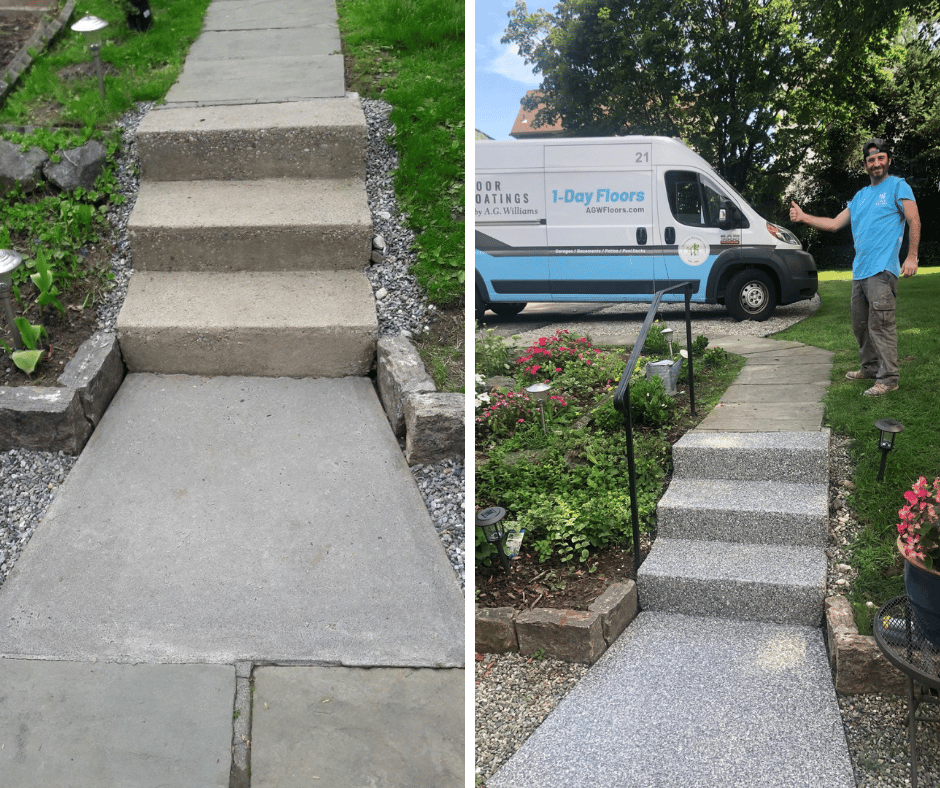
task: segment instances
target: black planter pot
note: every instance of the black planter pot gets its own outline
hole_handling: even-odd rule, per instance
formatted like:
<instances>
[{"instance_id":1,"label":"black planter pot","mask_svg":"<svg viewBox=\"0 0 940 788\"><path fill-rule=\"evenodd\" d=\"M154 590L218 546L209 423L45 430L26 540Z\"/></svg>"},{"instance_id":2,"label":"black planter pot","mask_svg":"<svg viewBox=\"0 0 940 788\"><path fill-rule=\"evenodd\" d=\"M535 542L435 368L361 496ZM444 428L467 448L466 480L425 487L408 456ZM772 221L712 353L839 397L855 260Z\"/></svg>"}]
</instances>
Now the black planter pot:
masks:
<instances>
[{"instance_id":1,"label":"black planter pot","mask_svg":"<svg viewBox=\"0 0 940 788\"><path fill-rule=\"evenodd\" d=\"M151 28L153 23L153 19L149 4L149 0L128 0L128 2L133 9L127 12L126 16L128 27L132 30L140 32L145 32Z\"/></svg>"}]
</instances>

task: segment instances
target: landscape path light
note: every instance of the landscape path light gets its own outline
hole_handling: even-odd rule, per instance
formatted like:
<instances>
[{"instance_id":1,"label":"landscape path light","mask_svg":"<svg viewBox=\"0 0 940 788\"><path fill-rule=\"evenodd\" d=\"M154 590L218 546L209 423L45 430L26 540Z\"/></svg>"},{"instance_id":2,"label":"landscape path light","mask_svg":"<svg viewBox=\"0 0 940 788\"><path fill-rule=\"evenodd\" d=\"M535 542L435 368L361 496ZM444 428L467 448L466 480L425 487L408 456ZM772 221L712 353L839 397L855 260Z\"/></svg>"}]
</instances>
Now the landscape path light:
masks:
<instances>
[{"instance_id":1,"label":"landscape path light","mask_svg":"<svg viewBox=\"0 0 940 788\"><path fill-rule=\"evenodd\" d=\"M86 14L83 18L71 26L71 30L82 33L92 53L95 62L101 99L104 100L105 96L100 55L100 48L102 40L102 30L108 26L106 21L94 16Z\"/></svg>"},{"instance_id":2,"label":"landscape path light","mask_svg":"<svg viewBox=\"0 0 940 788\"><path fill-rule=\"evenodd\" d=\"M673 329L667 326L663 328L661 332L664 337L668 340L669 348L669 357L671 358L673 354L672 349L672 339Z\"/></svg>"},{"instance_id":3,"label":"landscape path light","mask_svg":"<svg viewBox=\"0 0 940 788\"><path fill-rule=\"evenodd\" d=\"M547 432L544 413L544 403L548 396L548 393L551 387L548 383L536 383L526 388L526 391L532 399L538 402L540 411L543 433Z\"/></svg>"},{"instance_id":4,"label":"landscape path light","mask_svg":"<svg viewBox=\"0 0 940 788\"><path fill-rule=\"evenodd\" d=\"M504 534L500 524L506 514L504 507L492 506L478 512L476 516L476 526L481 528L487 543L496 545L502 566L506 574L510 573L509 562L504 550L502 542Z\"/></svg>"},{"instance_id":5,"label":"landscape path light","mask_svg":"<svg viewBox=\"0 0 940 788\"><path fill-rule=\"evenodd\" d=\"M5 319L9 326L12 336L14 349L19 350L24 349L15 321L12 305L12 274L22 263L22 256L14 251L0 249L0 299Z\"/></svg>"},{"instance_id":6,"label":"landscape path light","mask_svg":"<svg viewBox=\"0 0 940 788\"><path fill-rule=\"evenodd\" d=\"M883 419L875 422L875 426L880 432L878 448L882 453L880 468L877 481L883 481L887 455L893 449L896 436L905 429L904 425L898 421L893 419Z\"/></svg>"}]
</instances>

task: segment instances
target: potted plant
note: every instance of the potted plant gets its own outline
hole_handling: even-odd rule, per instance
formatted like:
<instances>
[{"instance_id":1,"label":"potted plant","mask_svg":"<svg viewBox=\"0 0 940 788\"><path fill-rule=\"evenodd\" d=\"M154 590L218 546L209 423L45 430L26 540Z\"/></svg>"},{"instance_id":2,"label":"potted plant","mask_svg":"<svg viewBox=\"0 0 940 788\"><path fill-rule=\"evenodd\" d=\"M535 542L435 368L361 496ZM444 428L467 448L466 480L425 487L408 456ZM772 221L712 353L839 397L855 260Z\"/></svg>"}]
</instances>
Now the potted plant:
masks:
<instances>
[{"instance_id":1,"label":"potted plant","mask_svg":"<svg viewBox=\"0 0 940 788\"><path fill-rule=\"evenodd\" d=\"M940 648L940 552L940 523L937 510L940 506L940 478L935 479L930 487L922 475L904 495L907 504L898 512L900 520L897 526L899 533L897 542L898 548L905 560L905 587L917 624L928 641Z\"/></svg>"}]
</instances>

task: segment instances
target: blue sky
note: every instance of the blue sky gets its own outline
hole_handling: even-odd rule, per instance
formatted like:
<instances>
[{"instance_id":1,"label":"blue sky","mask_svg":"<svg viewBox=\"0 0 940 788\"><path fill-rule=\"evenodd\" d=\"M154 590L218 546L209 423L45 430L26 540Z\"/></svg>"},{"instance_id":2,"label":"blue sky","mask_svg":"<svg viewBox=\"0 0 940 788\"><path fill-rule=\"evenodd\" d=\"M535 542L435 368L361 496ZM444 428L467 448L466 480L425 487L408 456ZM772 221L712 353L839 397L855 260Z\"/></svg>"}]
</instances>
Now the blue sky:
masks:
<instances>
[{"instance_id":1,"label":"blue sky","mask_svg":"<svg viewBox=\"0 0 940 788\"><path fill-rule=\"evenodd\" d=\"M500 39L505 33L508 22L507 13L515 6L515 0L475 0L475 113L474 126L495 139L509 139L509 133L518 112L520 101L526 91L538 87L541 81L517 53L514 46L500 44ZM553 0L526 0L530 11L543 7L553 8Z\"/></svg>"}]
</instances>

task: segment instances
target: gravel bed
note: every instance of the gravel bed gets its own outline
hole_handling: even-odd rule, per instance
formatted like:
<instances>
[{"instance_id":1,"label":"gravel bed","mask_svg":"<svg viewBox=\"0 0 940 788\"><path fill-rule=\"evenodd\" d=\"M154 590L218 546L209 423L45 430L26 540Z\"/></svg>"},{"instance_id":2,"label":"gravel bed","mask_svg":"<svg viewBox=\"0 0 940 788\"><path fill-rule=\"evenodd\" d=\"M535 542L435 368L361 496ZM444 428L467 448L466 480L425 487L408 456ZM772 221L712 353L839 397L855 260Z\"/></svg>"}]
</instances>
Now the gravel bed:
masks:
<instances>
[{"instance_id":1,"label":"gravel bed","mask_svg":"<svg viewBox=\"0 0 940 788\"><path fill-rule=\"evenodd\" d=\"M510 654L502 655L478 655L475 663L476 771L479 786L513 755L570 689L587 673L588 666ZM837 696L858 788L898 788L910 786L910 772L906 698L884 695ZM849 440L835 435L830 443L830 525L827 552L827 595L843 594L854 576L849 563L849 547L861 527L844 501L853 489ZM693 336L748 335L765 336L779 331L811 314L819 305L818 298L780 309L771 321L736 323L725 315L717 314L723 307L693 306ZM918 723L918 785L922 788L940 788L940 723ZM646 311L643 305L618 305L591 316L590 320L565 326L589 334L599 343L605 334L619 334L638 323L634 318L625 325L618 315ZM936 709L921 706L920 715L938 716ZM514 334L520 331L500 328L499 333Z\"/></svg>"},{"instance_id":2,"label":"gravel bed","mask_svg":"<svg viewBox=\"0 0 940 788\"><path fill-rule=\"evenodd\" d=\"M403 218L397 208L391 174L398 163L396 155L386 142L394 130L387 117L391 107L383 102L363 101L369 132L366 186L375 229L384 239L385 254L366 269L375 290L386 290L378 305L380 335L414 335L425 330L435 311L407 270L414 261L411 247L415 236L402 225ZM0 515L0 586L41 519L55 492L64 480L76 458L65 455L21 450L0 453ZM97 330L113 332L133 272L127 228L139 186L136 128L153 104L141 102L117 121L122 131L122 149L116 164L116 177L125 202L109 209L108 218L112 228L112 267L115 282L99 306ZM465 482L462 458L428 465L413 466L412 471L461 586L465 586L464 519Z\"/></svg>"}]
</instances>

